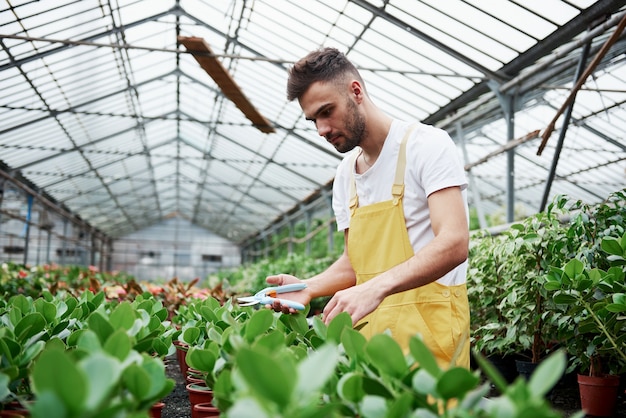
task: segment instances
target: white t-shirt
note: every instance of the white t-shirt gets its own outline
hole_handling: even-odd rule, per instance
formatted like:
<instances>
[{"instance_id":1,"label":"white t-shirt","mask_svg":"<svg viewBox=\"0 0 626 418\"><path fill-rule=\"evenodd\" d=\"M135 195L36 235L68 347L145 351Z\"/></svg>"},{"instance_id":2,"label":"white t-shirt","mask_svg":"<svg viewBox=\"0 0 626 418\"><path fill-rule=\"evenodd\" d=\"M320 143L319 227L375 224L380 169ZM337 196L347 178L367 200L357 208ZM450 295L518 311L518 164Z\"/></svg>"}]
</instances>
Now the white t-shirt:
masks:
<instances>
[{"instance_id":1,"label":"white t-shirt","mask_svg":"<svg viewBox=\"0 0 626 418\"><path fill-rule=\"evenodd\" d=\"M405 189L403 200L404 215L410 241L416 253L434 238L429 213L427 198L431 193L451 186L460 186L468 214L466 193L467 181L464 169L456 146L446 132L432 126L419 123L408 140L406 150ZM407 129L411 123L394 119L380 154L374 164L363 174L355 174L356 186L360 207L392 199L391 191L401 142ZM350 165L353 153L361 151L358 147L346 155L338 167L333 186L333 207L339 231L350 227L349 196L350 171L355 172L355 167ZM466 282L467 260L437 281L444 285L458 285Z\"/></svg>"}]
</instances>

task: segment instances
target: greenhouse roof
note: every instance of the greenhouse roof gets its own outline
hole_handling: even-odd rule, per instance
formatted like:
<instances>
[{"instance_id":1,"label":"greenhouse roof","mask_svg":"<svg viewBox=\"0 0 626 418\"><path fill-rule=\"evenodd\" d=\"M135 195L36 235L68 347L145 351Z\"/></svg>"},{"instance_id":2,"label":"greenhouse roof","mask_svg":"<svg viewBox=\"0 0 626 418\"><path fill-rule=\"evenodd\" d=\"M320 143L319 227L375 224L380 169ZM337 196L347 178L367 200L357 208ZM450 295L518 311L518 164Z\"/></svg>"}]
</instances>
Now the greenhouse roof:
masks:
<instances>
[{"instance_id":1,"label":"greenhouse roof","mask_svg":"<svg viewBox=\"0 0 626 418\"><path fill-rule=\"evenodd\" d=\"M516 205L530 214L540 210L557 193L594 204L626 186L626 38L622 31L626 13L625 1L551 0L336 0L314 1L282 0L61 0L57 1L5 0L0 3L0 175L16 178L109 236L119 237L177 215L235 242L242 242L317 197L326 198L340 156L304 118L297 102L286 101L286 71L298 58L321 46L334 46L345 52L361 71L374 102L395 118L418 120L444 128L452 135L467 166L470 206L489 215ZM208 48L192 55L186 41ZM216 66L221 75L207 72L207 61ZM553 134L546 130L555 119Z\"/></svg>"}]
</instances>

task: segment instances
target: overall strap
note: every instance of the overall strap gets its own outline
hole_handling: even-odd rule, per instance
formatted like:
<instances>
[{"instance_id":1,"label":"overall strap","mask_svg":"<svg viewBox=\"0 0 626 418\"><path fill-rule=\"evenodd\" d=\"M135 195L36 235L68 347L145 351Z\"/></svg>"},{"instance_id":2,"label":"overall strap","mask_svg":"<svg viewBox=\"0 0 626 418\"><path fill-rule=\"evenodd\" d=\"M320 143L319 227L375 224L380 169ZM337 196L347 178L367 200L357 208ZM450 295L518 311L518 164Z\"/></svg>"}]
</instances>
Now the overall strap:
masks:
<instances>
[{"instance_id":1,"label":"overall strap","mask_svg":"<svg viewBox=\"0 0 626 418\"><path fill-rule=\"evenodd\" d=\"M392 188L393 204L397 205L402 198L404 193L404 178L406 163L406 144L408 139L416 126L415 124L409 127L401 142L398 157L394 182Z\"/></svg>"},{"instance_id":2,"label":"overall strap","mask_svg":"<svg viewBox=\"0 0 626 418\"><path fill-rule=\"evenodd\" d=\"M351 169L350 173L351 173L349 193L349 208L352 217L355 211L358 206L358 196L356 192L356 186L354 174L355 169L356 161L360 153L355 152L353 158L351 158L350 165Z\"/></svg>"},{"instance_id":3,"label":"overall strap","mask_svg":"<svg viewBox=\"0 0 626 418\"><path fill-rule=\"evenodd\" d=\"M398 159L394 181L392 188L393 204L397 205L402 198L404 193L404 175L406 163L406 144L411 134L417 125L415 124L409 127L402 140L398 156ZM354 175L356 160L360 154L355 152L350 162L351 172L349 194L349 206L352 217L358 205L358 196L356 190L356 184Z\"/></svg>"}]
</instances>

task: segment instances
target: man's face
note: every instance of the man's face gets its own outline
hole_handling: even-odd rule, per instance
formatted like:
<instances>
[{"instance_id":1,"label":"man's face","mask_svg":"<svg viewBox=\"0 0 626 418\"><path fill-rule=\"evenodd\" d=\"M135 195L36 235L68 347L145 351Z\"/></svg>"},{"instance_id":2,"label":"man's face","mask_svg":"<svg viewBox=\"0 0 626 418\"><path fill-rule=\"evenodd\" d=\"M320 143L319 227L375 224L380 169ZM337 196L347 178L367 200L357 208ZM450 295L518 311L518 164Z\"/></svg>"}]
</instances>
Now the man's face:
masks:
<instances>
[{"instance_id":1,"label":"man's face","mask_svg":"<svg viewBox=\"0 0 626 418\"><path fill-rule=\"evenodd\" d=\"M299 101L307 120L313 121L318 131L319 135L324 137L341 153L348 152L361 143L366 131L365 118L360 111L359 107L347 88L343 91L338 91L336 84L317 82L312 84Z\"/></svg>"}]
</instances>

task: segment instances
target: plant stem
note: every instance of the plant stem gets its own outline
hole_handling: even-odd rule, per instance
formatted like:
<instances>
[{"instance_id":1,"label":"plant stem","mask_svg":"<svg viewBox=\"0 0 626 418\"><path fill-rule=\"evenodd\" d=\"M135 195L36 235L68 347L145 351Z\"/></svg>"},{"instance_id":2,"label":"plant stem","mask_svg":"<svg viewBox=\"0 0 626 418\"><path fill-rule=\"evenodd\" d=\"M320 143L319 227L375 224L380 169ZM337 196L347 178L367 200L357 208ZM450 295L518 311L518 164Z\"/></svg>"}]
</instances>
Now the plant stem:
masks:
<instances>
[{"instance_id":1,"label":"plant stem","mask_svg":"<svg viewBox=\"0 0 626 418\"><path fill-rule=\"evenodd\" d=\"M610 342L615 349L619 355L624 361L626 364L626 353L622 350L618 346L607 329L606 328L603 323L594 312L591 306L582 298L578 297L578 298L582 303L585 308L590 314L594 320L598 325L602 332Z\"/></svg>"}]
</instances>

